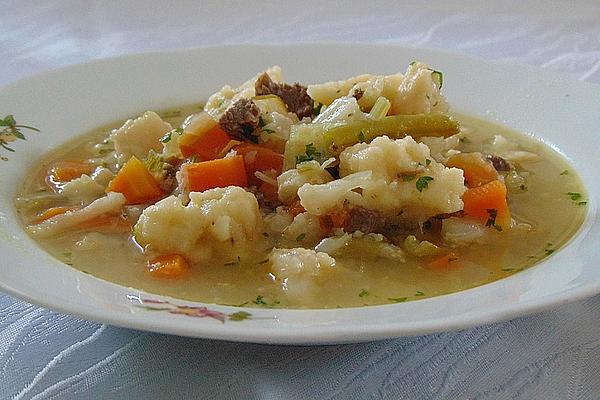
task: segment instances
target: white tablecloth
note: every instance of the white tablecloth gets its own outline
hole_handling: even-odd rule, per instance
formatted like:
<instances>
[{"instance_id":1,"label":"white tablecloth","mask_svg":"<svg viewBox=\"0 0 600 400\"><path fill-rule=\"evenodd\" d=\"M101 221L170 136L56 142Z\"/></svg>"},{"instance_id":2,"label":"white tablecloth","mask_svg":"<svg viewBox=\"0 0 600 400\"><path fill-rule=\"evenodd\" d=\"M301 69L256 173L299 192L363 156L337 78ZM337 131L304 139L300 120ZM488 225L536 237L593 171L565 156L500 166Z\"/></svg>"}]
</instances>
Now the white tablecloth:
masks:
<instances>
[{"instance_id":1,"label":"white tablecloth","mask_svg":"<svg viewBox=\"0 0 600 400\"><path fill-rule=\"evenodd\" d=\"M261 399L357 398L414 399L600 399L600 296L532 316L458 332L362 344L320 347L285 347L231 343L175 337L123 329L80 320L26 304L8 296L0 294L0 399L64 398L69 399L228 398ZM298 3L237 1L181 1L169 6L157 1L43 1L17 0L0 2L0 86L46 69L125 53L239 42L277 43L303 41L358 41L423 46L461 52L476 56L535 65L600 84L600 1L519 1L488 5L481 1L439 3L418 1L403 2L381 1L344 2L304 1Z\"/></svg>"}]
</instances>

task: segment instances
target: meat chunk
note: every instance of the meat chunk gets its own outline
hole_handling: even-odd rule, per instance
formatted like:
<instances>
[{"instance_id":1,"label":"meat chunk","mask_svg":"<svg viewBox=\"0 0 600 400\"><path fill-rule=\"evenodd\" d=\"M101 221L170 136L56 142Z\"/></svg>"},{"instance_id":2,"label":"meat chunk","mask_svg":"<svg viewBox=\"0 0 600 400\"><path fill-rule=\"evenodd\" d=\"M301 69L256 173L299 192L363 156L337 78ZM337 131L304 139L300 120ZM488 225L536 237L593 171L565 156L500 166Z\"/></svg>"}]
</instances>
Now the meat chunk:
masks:
<instances>
[{"instance_id":1,"label":"meat chunk","mask_svg":"<svg viewBox=\"0 0 600 400\"><path fill-rule=\"evenodd\" d=\"M313 106L313 101L307 92L307 88L297 83L291 85L284 83L274 83L267 73L263 73L256 81L255 86L256 95L264 95L273 94L279 96L285 103L289 111L297 115L299 119L312 116Z\"/></svg>"},{"instance_id":2,"label":"meat chunk","mask_svg":"<svg viewBox=\"0 0 600 400\"><path fill-rule=\"evenodd\" d=\"M350 209L348 218L345 223L343 229L347 232L351 232L360 231L367 234L370 233L381 233L384 229L386 221L383 215L379 212L361 207L355 207Z\"/></svg>"},{"instance_id":3,"label":"meat chunk","mask_svg":"<svg viewBox=\"0 0 600 400\"><path fill-rule=\"evenodd\" d=\"M498 171L510 171L512 168L510 163L503 158L495 155L489 155L487 158L493 165L497 172Z\"/></svg>"},{"instance_id":4,"label":"meat chunk","mask_svg":"<svg viewBox=\"0 0 600 400\"><path fill-rule=\"evenodd\" d=\"M258 136L254 134L259 125L260 108L250 100L243 98L234 103L223 115L219 120L219 124L223 130L229 134L232 138L240 140L249 140L256 143L258 142Z\"/></svg>"}]
</instances>

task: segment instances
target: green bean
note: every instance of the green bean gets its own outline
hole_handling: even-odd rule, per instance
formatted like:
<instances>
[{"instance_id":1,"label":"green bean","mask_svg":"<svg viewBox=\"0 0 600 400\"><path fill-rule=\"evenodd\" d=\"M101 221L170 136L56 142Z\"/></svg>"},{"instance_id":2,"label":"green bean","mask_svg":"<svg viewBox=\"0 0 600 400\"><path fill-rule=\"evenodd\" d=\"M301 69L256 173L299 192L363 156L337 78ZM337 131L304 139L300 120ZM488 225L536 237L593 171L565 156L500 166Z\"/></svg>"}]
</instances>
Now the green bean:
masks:
<instances>
[{"instance_id":1,"label":"green bean","mask_svg":"<svg viewBox=\"0 0 600 400\"><path fill-rule=\"evenodd\" d=\"M447 137L459 133L460 129L457 121L444 114L432 113L434 114L402 115L389 116L379 119L370 119L331 126L322 126L324 140L328 150L333 155L337 155L347 147L362 141L369 142L378 136L386 135L394 140L408 136L412 136L415 140L425 136Z\"/></svg>"}]
</instances>

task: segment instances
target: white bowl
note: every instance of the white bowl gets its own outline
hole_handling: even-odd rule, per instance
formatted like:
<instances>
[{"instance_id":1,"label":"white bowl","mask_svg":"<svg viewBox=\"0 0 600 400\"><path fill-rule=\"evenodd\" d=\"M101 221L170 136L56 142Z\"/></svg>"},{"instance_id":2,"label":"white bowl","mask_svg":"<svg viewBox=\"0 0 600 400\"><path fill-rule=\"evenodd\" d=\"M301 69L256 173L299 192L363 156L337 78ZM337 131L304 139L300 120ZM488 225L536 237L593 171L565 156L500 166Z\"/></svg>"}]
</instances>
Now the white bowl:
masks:
<instances>
[{"instance_id":1,"label":"white bowl","mask_svg":"<svg viewBox=\"0 0 600 400\"><path fill-rule=\"evenodd\" d=\"M524 66L487 62L459 55L424 49L357 44L303 44L287 46L240 45L134 55L103 60L53 71L19 81L0 90L0 116L14 114L17 121L40 128L42 133L28 135L28 141L15 143L16 152L8 154L10 161L0 162L0 252L0 289L29 302L84 318L126 327L188 336L250 342L304 344L355 342L459 329L508 319L600 293L600 226L597 209L600 192L597 175L599 164L596 153L600 146L600 87L564 78L548 71ZM585 183L589 195L588 214L582 227L566 246L532 268L487 285L440 297L391 305L329 310L250 309L194 303L165 298L107 282L82 273L49 256L26 235L18 221L13 202L15 189L29 169L43 153L73 137L103 124L130 117L148 109L161 109L202 100L225 84L243 82L249 75L275 64L282 65L286 81L317 82L368 72L387 74L396 72L416 58L434 66L445 73L445 92L454 110L484 117L539 138L568 158ZM158 312L148 308L165 309Z\"/></svg>"}]
</instances>

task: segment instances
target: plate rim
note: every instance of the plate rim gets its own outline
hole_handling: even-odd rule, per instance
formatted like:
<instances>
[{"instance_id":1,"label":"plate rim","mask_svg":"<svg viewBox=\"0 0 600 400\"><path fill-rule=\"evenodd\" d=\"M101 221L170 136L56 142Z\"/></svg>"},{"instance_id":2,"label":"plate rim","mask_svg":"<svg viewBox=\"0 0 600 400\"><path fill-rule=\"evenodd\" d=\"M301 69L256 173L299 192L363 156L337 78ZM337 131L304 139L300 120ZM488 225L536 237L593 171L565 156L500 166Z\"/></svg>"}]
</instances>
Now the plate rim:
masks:
<instances>
[{"instance_id":1,"label":"plate rim","mask_svg":"<svg viewBox=\"0 0 600 400\"><path fill-rule=\"evenodd\" d=\"M265 336L268 329L244 325L242 334L237 328L230 329L220 325L206 325L197 330L189 330L189 324L182 325L157 323L155 321L137 317L128 319L120 314L108 315L99 311L88 310L79 304L66 305L62 304L50 304L43 301L43 295L36 296L25 293L0 281L0 290L4 292L33 304L89 320L130 328L181 335L235 341L281 344L315 344L357 342L454 330L506 320L537 312L592 296L600 292L600 280L586 284L569 288L556 295L532 299L513 304L505 304L488 313L478 312L463 313L461 317L453 316L450 321L445 318L437 318L426 322L400 323L393 323L370 326L351 326L344 328L337 327L333 330L326 327L311 327L300 330L288 330L277 335ZM273 48L314 46L331 47L366 47L384 49L392 47L402 50L422 50L446 56L483 64L505 65L539 71L539 67L496 60L492 61L455 52L431 48L375 43L323 42L304 42L285 44L228 44L123 54L116 56L91 60L77 64L63 66L18 79L0 87L0 96L9 88L19 86L22 82L67 72L72 69L101 64L149 56L153 57L211 49L220 50L252 46L260 48ZM591 215L596 208L596 200L590 197L591 202L584 222L565 247L588 228L597 223ZM553 71L544 70L544 74L553 75L559 80L600 88L597 84L578 81ZM435 297L431 299L417 300L420 302L460 295L495 283L513 278L514 275L485 285L450 294ZM177 299L172 300L184 304L196 304L225 309L245 310L245 308L223 306ZM359 308L344 308L343 311L359 309L402 307L410 303L404 303ZM331 313L333 310L293 310L285 309L283 313ZM530 273L535 268L543 266L549 259L545 260L518 274ZM125 287L94 277L90 277L121 288ZM86 274L65 265L64 267L80 274ZM168 297L147 293L147 296L164 298ZM130 289L135 292L144 293L136 289ZM249 308L253 313L258 309ZM283 310L269 310L279 312Z\"/></svg>"}]
</instances>

